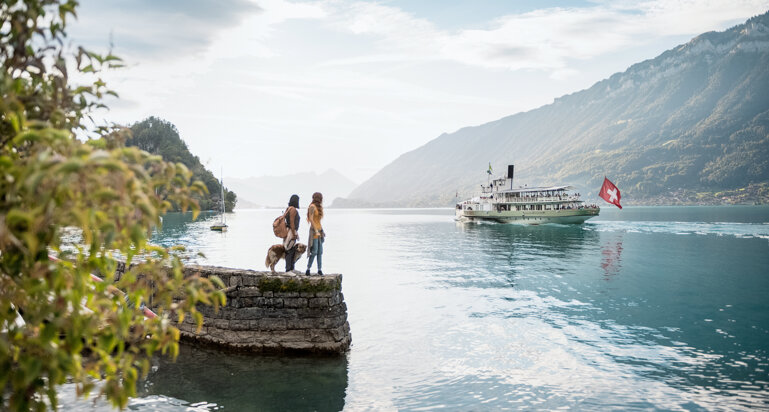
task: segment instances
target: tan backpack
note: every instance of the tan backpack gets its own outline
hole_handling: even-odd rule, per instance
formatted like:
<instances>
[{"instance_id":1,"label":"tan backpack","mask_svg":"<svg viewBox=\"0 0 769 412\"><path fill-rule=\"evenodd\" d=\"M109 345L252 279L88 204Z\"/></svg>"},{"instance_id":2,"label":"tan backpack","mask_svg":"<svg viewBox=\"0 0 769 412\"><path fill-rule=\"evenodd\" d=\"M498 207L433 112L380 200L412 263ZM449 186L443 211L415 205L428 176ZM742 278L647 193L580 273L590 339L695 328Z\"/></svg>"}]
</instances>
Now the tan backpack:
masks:
<instances>
[{"instance_id":1,"label":"tan backpack","mask_svg":"<svg viewBox=\"0 0 769 412\"><path fill-rule=\"evenodd\" d=\"M288 208L284 213L276 218L273 222L272 227L273 225L273 231L276 237L283 239L287 238L288 232L288 223L286 217L288 212Z\"/></svg>"}]
</instances>

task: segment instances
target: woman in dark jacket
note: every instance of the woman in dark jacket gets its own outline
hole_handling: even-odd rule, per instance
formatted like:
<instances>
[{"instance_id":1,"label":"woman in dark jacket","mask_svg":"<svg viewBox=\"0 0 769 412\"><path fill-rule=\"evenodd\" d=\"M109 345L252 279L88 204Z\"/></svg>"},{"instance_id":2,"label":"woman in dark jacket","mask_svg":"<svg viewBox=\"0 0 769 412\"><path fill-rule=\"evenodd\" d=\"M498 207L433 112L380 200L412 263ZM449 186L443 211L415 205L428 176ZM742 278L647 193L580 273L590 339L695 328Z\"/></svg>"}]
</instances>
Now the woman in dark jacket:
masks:
<instances>
[{"instance_id":1,"label":"woman in dark jacket","mask_svg":"<svg viewBox=\"0 0 769 412\"><path fill-rule=\"evenodd\" d=\"M284 240L284 246L286 250L285 258L286 266L286 272L294 270L296 248L296 244L299 240L298 231L300 220L299 214L297 210L299 206L299 196L295 194L290 197L286 214L286 220L289 231L287 236Z\"/></svg>"}]
</instances>

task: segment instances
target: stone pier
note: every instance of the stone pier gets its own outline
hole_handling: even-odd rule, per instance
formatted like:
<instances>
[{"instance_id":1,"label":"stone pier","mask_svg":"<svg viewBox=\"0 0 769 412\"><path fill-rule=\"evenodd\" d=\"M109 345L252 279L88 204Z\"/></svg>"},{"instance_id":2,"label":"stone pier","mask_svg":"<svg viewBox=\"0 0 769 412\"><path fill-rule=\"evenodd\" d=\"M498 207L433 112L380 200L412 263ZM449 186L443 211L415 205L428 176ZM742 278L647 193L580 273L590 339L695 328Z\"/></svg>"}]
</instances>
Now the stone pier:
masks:
<instances>
[{"instance_id":1,"label":"stone pier","mask_svg":"<svg viewBox=\"0 0 769 412\"><path fill-rule=\"evenodd\" d=\"M199 304L198 309L203 315L203 325L200 332L196 332L197 326L191 316L186 316L182 324L177 325L181 332L182 340L192 343L246 352L261 353L318 354L332 355L344 353L351 345L350 327L347 321L347 309L342 292L342 274L332 274L307 276L294 273L277 273L235 269L212 266L184 265L184 276L217 276L224 282L227 301L216 313L213 307ZM120 278L125 271L125 263L119 261L115 279Z\"/></svg>"},{"instance_id":2,"label":"stone pier","mask_svg":"<svg viewBox=\"0 0 769 412\"><path fill-rule=\"evenodd\" d=\"M242 351L269 353L338 354L346 351L351 343L350 327L347 321L347 309L341 289L342 274L334 274L305 276L292 273L276 273L208 266L187 265L184 269L186 277L196 274L205 277L216 275L223 281L228 302L216 312L212 307L201 305L198 308L204 317L203 329L198 333L193 319L189 315L179 327L183 340L198 343Z\"/></svg>"}]
</instances>

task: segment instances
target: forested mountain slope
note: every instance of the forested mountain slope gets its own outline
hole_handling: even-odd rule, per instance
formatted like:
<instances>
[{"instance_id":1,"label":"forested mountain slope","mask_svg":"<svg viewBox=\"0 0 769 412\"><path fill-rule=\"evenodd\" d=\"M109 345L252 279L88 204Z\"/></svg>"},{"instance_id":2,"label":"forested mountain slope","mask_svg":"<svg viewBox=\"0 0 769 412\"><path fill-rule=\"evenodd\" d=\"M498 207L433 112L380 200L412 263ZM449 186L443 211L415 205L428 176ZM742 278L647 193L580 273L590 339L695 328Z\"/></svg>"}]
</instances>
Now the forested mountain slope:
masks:
<instances>
[{"instance_id":1,"label":"forested mountain slope","mask_svg":"<svg viewBox=\"0 0 769 412\"><path fill-rule=\"evenodd\" d=\"M132 137L126 141L126 145L135 146L147 152L160 155L167 161L180 162L193 172L193 180L200 180L207 186L209 194L198 199L201 210L221 210L221 186L218 179L202 165L198 157L190 152L185 142L181 138L175 126L169 122L155 117L150 117L131 126ZM237 194L225 188L225 208L228 212L232 211L237 201Z\"/></svg>"},{"instance_id":2,"label":"forested mountain slope","mask_svg":"<svg viewBox=\"0 0 769 412\"><path fill-rule=\"evenodd\" d=\"M623 191L623 198L641 203L697 192L739 191L749 186L766 191L769 180L769 16L769 12L723 32L706 33L653 59L639 63L586 89L557 99L551 104L481 125L442 135L416 150L404 154L354 190L348 200L337 205L430 206L451 205L457 192L468 194L486 181L484 173L491 161L495 171L504 173L507 163L516 163L516 184L575 184L584 194L595 195L604 176L609 176Z\"/></svg>"}]
</instances>

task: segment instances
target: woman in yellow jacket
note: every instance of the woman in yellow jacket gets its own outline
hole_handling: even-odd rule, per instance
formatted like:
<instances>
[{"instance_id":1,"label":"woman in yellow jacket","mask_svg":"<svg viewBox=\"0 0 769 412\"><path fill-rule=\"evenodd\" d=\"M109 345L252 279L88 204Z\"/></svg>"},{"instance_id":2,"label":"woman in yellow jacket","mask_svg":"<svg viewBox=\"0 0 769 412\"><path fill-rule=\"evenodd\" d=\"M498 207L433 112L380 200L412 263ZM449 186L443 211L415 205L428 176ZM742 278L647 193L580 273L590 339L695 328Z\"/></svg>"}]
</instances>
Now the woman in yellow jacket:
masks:
<instances>
[{"instance_id":1,"label":"woman in yellow jacket","mask_svg":"<svg viewBox=\"0 0 769 412\"><path fill-rule=\"evenodd\" d=\"M310 275L310 271L314 258L317 257L317 261L318 275L323 275L322 270L322 263L323 245L325 234L322 228L321 221L324 215L322 203L323 198L321 193L317 192L312 195L312 202L308 207L307 218L310 225L308 240L309 257L306 275Z\"/></svg>"}]
</instances>

